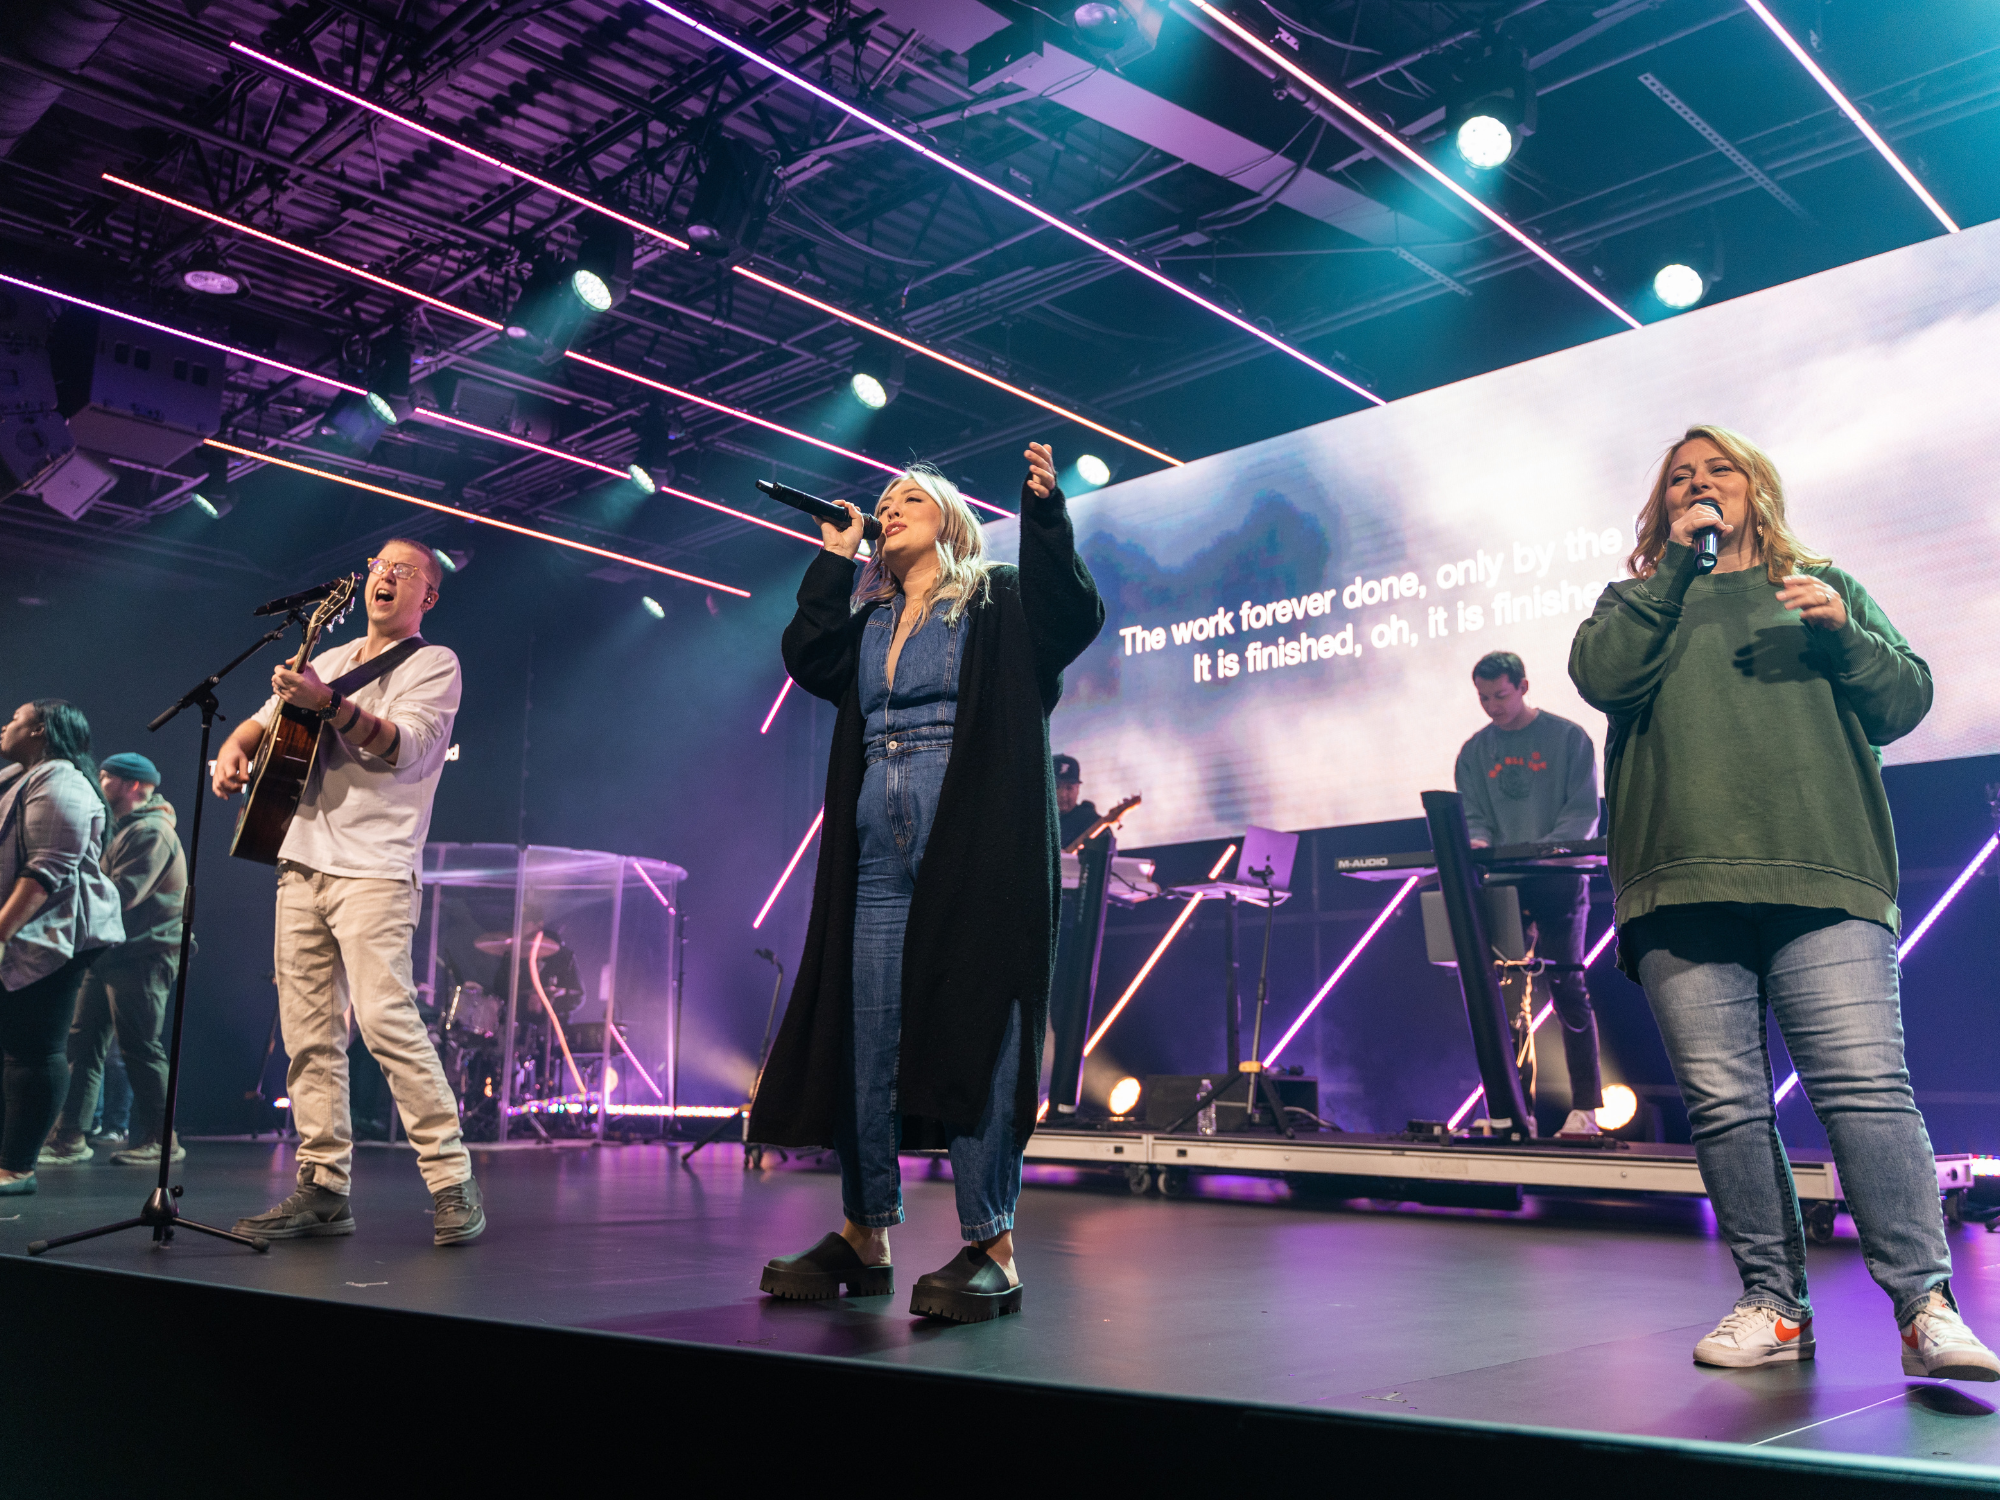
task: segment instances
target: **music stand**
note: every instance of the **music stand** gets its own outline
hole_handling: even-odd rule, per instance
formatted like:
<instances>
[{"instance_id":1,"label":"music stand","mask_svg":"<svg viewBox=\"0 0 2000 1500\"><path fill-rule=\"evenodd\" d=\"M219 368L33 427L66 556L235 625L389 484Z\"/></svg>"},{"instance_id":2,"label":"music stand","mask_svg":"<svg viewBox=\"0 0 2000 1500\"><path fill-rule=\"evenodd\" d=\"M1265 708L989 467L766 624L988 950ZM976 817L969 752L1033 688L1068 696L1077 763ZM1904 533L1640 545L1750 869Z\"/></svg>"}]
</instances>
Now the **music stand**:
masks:
<instances>
[{"instance_id":1,"label":"music stand","mask_svg":"<svg viewBox=\"0 0 2000 1500\"><path fill-rule=\"evenodd\" d=\"M1296 1137L1279 1096L1260 1058L1261 1030L1268 999L1268 968L1276 907L1290 896L1289 885L1299 841L1299 836L1253 826L1247 828L1233 880L1177 888L1182 894L1225 895L1231 902L1232 930L1235 903L1241 899L1265 906L1266 928L1253 1019L1251 1057L1236 1063L1230 1075L1203 1095L1162 1133L1174 1134L1242 1080L1246 1082L1246 1130L1254 1124L1260 1104L1270 1110L1274 1123L1288 1139ZM1234 942L1230 944L1229 1034L1233 1044L1235 1035ZM1254 884L1244 882L1246 874Z\"/></svg>"},{"instance_id":2,"label":"music stand","mask_svg":"<svg viewBox=\"0 0 2000 1500\"><path fill-rule=\"evenodd\" d=\"M150 1228L156 1247L170 1245L178 1227L243 1245L263 1253L270 1242L180 1217L176 1201L184 1190L170 1185L186 991L196 910L196 886L213 722L221 716L214 690L221 680L255 653L281 638L293 624L305 625L298 606L288 610L285 619L216 672L203 679L148 724L148 732L157 732L187 707L201 708L201 730L198 744L193 819L190 830L179 961L174 994L157 1184L135 1217L52 1239L32 1241L26 1248L34 1256L53 1248L136 1228Z\"/></svg>"}]
</instances>

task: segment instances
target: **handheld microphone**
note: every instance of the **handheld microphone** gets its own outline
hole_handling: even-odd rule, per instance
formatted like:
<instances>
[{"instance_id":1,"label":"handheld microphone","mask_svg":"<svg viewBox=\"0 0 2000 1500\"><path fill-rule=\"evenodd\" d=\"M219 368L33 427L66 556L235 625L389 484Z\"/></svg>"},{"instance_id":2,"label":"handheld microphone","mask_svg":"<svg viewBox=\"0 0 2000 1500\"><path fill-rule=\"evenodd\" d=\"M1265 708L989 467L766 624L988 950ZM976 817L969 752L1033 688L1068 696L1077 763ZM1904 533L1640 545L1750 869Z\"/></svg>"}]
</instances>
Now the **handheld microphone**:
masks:
<instances>
[{"instance_id":1,"label":"handheld microphone","mask_svg":"<svg viewBox=\"0 0 2000 1500\"><path fill-rule=\"evenodd\" d=\"M850 526L851 518L846 510L824 499L773 481L756 480L756 487L776 500L844 531ZM882 525L875 517L864 514L862 518L863 538L872 543L882 537Z\"/></svg>"},{"instance_id":2,"label":"handheld microphone","mask_svg":"<svg viewBox=\"0 0 2000 1500\"><path fill-rule=\"evenodd\" d=\"M265 603L254 610L252 615L259 617L285 613L304 605L315 603L326 598L346 580L345 576Z\"/></svg>"},{"instance_id":3,"label":"handheld microphone","mask_svg":"<svg viewBox=\"0 0 2000 1500\"><path fill-rule=\"evenodd\" d=\"M1698 570L1704 574L1712 572L1718 561L1718 548L1717 533L1714 527L1706 527L1699 532ZM1720 522L1722 514L1719 504L1711 499L1704 498L1694 502L1711 510Z\"/></svg>"}]
</instances>

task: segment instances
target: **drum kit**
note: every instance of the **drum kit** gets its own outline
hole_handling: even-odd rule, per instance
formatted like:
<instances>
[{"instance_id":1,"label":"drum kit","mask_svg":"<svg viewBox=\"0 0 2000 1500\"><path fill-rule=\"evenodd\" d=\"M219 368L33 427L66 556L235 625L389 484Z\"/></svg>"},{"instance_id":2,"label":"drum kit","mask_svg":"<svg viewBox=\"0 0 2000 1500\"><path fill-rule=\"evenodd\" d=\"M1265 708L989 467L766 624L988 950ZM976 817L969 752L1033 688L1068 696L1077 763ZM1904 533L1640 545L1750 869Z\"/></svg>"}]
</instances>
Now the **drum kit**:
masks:
<instances>
[{"instance_id":1,"label":"drum kit","mask_svg":"<svg viewBox=\"0 0 2000 1500\"><path fill-rule=\"evenodd\" d=\"M512 1088L502 1091L510 959L517 945L510 932L488 932L471 943L476 952L499 959L493 988L463 977L448 963L454 982L432 1030L447 1077L459 1098L467 1136L478 1140L497 1137L498 1100L504 1092L516 1101L562 1095L576 1074L564 1025L584 999L574 954L552 931L525 935L519 945L523 955L521 981L516 992Z\"/></svg>"}]
</instances>

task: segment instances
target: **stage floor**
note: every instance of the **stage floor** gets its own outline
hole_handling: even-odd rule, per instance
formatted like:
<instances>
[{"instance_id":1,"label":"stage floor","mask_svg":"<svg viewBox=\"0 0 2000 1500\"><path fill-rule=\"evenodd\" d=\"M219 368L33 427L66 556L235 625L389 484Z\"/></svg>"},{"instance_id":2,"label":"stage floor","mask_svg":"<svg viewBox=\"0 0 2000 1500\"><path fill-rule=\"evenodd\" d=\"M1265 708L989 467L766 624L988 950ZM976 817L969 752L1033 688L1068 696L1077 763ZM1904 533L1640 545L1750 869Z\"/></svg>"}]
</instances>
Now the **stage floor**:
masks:
<instances>
[{"instance_id":1,"label":"stage floor","mask_svg":"<svg viewBox=\"0 0 2000 1500\"><path fill-rule=\"evenodd\" d=\"M957 1250L951 1183L927 1161L905 1158L909 1223L896 1233L897 1297L821 1304L779 1303L755 1291L764 1258L805 1248L839 1220L837 1177L796 1166L744 1173L737 1148L710 1149L685 1168L659 1146L527 1148L477 1153L492 1226L476 1244L446 1252L430 1245L429 1201L407 1150L363 1147L356 1166L356 1236L275 1245L263 1256L185 1232L165 1254L139 1231L51 1252L47 1259L327 1300L1120 1390L1618 1433L2000 1465L2000 1386L1954 1387L1903 1378L1888 1302L1869 1280L1849 1221L1811 1255L1819 1357L1814 1364L1754 1372L1705 1371L1690 1363L1690 1347L1731 1304L1738 1283L1701 1200L1605 1203L1535 1198L1521 1215L1298 1205L1273 1183L1212 1178L1194 1198L1132 1197L1111 1177L1029 1183L1019 1212L1024 1315L962 1329L909 1318L908 1284ZM0 1200L0 1252L135 1212L152 1180L146 1172L95 1164L44 1170L38 1196ZM193 1142L182 1172L185 1213L223 1226L282 1197L293 1180L289 1150L269 1143ZM2000 1338L2000 1239L1965 1227L1952 1232L1958 1298L1975 1330Z\"/></svg>"}]
</instances>

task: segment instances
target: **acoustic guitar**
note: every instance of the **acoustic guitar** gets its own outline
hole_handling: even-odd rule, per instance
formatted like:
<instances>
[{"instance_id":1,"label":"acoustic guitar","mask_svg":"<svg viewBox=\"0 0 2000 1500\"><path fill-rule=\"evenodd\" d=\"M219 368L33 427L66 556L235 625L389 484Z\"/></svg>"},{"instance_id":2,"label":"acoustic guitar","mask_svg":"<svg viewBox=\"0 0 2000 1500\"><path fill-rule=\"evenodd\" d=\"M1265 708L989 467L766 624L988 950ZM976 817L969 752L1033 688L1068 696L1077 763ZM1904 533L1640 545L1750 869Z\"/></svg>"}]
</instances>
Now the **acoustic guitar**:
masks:
<instances>
[{"instance_id":1,"label":"acoustic guitar","mask_svg":"<svg viewBox=\"0 0 2000 1500\"><path fill-rule=\"evenodd\" d=\"M246 803L240 812L230 850L231 855L274 866L317 759L322 723L318 716L281 702L252 763ZM323 630L346 613L358 585L359 579L352 575L340 580L306 622L303 641L290 666L294 672L304 669Z\"/></svg>"}]
</instances>

